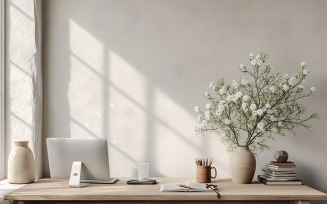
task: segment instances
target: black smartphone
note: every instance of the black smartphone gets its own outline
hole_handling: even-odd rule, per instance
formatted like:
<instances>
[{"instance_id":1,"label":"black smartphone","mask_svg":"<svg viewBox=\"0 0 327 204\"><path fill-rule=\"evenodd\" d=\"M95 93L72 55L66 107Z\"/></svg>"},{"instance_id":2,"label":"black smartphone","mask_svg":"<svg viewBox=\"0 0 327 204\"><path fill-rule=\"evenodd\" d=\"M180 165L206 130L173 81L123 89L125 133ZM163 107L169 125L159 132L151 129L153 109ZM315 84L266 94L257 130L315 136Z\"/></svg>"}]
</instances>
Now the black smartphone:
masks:
<instances>
[{"instance_id":1,"label":"black smartphone","mask_svg":"<svg viewBox=\"0 0 327 204\"><path fill-rule=\"evenodd\" d=\"M138 180L129 180L128 179L127 184L134 185L149 185L156 184L156 180L149 179L147 180L142 181Z\"/></svg>"}]
</instances>

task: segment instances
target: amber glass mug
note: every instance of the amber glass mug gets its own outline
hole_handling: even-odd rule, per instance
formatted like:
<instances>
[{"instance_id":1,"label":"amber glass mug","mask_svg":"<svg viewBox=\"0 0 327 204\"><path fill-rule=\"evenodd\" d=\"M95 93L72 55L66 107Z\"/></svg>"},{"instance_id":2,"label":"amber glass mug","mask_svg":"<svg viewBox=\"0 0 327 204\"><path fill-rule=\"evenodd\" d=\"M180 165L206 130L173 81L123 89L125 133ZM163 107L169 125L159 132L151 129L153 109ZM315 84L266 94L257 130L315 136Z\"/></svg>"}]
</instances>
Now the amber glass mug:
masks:
<instances>
[{"instance_id":1,"label":"amber glass mug","mask_svg":"<svg viewBox=\"0 0 327 204\"><path fill-rule=\"evenodd\" d=\"M203 166L197 165L197 172L196 181L199 183L211 183L211 179L213 179L217 177L217 171L215 167L207 166ZM211 175L211 173L212 169L213 169L215 173L214 172L214 176Z\"/></svg>"}]
</instances>

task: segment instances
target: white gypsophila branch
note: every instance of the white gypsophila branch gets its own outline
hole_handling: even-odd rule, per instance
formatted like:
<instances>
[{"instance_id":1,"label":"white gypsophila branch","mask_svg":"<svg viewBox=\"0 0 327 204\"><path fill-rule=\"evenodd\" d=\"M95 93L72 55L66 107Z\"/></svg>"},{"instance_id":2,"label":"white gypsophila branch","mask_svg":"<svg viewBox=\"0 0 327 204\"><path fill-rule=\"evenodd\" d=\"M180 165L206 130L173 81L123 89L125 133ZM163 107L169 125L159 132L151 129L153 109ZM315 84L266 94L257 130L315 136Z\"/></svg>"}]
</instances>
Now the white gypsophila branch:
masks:
<instances>
[{"instance_id":1,"label":"white gypsophila branch","mask_svg":"<svg viewBox=\"0 0 327 204\"><path fill-rule=\"evenodd\" d=\"M262 53L256 56L252 55L250 57L252 72L242 64L240 66L241 71L251 78L244 78L239 81L234 80L232 85L228 84L222 79L210 83L210 88L215 92L214 96L207 92L204 95L209 102L206 106L207 110L202 112L197 106L195 110L199 113L198 122L202 125L196 129L197 133L203 134L207 131L222 131L221 139L223 143L228 145L230 150L237 146L242 145L240 141L245 142L245 145L250 147L251 149L261 151L270 147L265 144L269 139L273 139L272 135L279 134L284 135L283 130L291 131L296 127L301 126L307 128L311 127L305 122L320 117L316 113L304 118L305 112L305 108L299 104L300 100L307 97L312 96L316 89L313 86L309 92L303 92L304 87L303 83L309 72L305 68L305 64L301 62L301 71L293 76L272 73L272 66L269 64L264 64L268 56ZM240 140L241 135L240 132L244 132L248 135L245 140Z\"/></svg>"}]
</instances>

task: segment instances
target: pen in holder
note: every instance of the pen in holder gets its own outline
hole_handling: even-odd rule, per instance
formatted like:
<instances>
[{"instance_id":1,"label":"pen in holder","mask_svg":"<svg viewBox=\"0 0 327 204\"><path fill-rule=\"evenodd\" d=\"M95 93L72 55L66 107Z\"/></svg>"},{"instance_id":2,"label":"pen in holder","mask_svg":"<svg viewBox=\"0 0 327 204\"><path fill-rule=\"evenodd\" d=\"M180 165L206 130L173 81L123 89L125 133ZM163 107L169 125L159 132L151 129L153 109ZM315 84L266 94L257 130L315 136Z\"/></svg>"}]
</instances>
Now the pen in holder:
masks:
<instances>
[{"instance_id":1,"label":"pen in holder","mask_svg":"<svg viewBox=\"0 0 327 204\"><path fill-rule=\"evenodd\" d=\"M211 159L210 161L207 159L196 159L197 168L197 172L196 181L199 183L211 183L211 179L213 179L217 177L217 171L215 167L211 167L212 161ZM211 172L212 168L214 171L214 176L211 176Z\"/></svg>"}]
</instances>

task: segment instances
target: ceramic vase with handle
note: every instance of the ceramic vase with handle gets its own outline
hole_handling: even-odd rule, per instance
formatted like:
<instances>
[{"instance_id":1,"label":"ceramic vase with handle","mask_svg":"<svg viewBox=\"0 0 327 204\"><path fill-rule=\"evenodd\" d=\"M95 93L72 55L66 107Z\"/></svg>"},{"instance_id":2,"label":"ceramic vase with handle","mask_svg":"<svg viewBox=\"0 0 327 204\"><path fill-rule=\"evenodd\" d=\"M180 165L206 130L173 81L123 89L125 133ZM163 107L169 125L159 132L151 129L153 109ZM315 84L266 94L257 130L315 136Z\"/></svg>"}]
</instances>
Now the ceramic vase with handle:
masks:
<instances>
[{"instance_id":1,"label":"ceramic vase with handle","mask_svg":"<svg viewBox=\"0 0 327 204\"><path fill-rule=\"evenodd\" d=\"M249 149L247 146L238 146L235 151L231 153L230 158L230 166L232 175L232 179L234 183L245 184L251 183L255 172L256 166L256 160L253 154Z\"/></svg>"},{"instance_id":2,"label":"ceramic vase with handle","mask_svg":"<svg viewBox=\"0 0 327 204\"><path fill-rule=\"evenodd\" d=\"M8 182L16 184L31 183L35 181L35 164L34 157L32 152L28 146L28 141L17 141L13 143L15 144L15 145L13 149L11 150L8 161Z\"/></svg>"}]
</instances>

